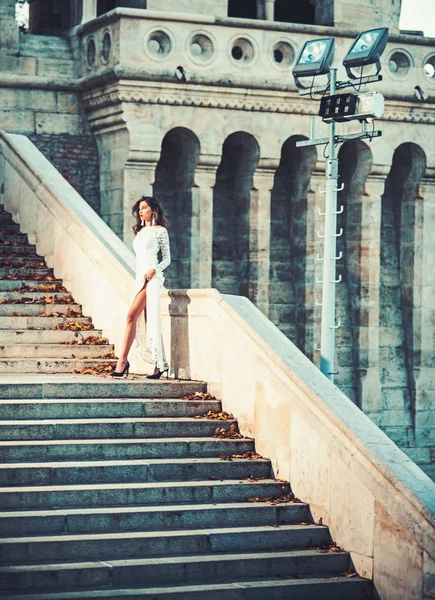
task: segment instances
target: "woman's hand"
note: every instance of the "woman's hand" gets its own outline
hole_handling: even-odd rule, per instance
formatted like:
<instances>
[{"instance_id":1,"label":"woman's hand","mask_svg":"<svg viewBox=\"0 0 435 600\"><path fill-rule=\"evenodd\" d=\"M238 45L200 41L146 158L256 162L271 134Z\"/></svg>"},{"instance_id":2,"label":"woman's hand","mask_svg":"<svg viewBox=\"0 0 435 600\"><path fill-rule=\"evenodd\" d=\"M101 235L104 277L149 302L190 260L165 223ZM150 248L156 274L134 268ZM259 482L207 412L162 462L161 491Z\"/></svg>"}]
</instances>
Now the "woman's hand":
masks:
<instances>
[{"instance_id":1,"label":"woman's hand","mask_svg":"<svg viewBox=\"0 0 435 600\"><path fill-rule=\"evenodd\" d=\"M145 281L150 281L154 276L156 272L156 269L152 268L153 269L148 270L146 274L145 275Z\"/></svg>"}]
</instances>

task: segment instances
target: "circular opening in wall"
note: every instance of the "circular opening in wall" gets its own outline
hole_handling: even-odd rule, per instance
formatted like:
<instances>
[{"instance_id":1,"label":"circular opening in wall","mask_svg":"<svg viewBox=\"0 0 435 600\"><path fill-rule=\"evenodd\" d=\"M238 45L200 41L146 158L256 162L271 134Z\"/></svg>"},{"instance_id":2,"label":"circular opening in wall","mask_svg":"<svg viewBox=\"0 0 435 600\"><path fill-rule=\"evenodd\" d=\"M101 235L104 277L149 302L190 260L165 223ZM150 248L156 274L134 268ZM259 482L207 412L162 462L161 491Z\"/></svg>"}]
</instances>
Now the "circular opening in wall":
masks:
<instances>
[{"instance_id":1,"label":"circular opening in wall","mask_svg":"<svg viewBox=\"0 0 435 600\"><path fill-rule=\"evenodd\" d=\"M110 33L106 31L104 34L102 42L102 60L107 63L109 60L111 49L111 38Z\"/></svg>"},{"instance_id":2,"label":"circular opening in wall","mask_svg":"<svg viewBox=\"0 0 435 600\"><path fill-rule=\"evenodd\" d=\"M423 66L423 70L427 78L431 80L431 81L435 83L435 55L433 55L426 59L426 60Z\"/></svg>"},{"instance_id":3,"label":"circular opening in wall","mask_svg":"<svg viewBox=\"0 0 435 600\"><path fill-rule=\"evenodd\" d=\"M231 49L231 55L234 60L239 64L248 64L252 62L254 58L254 48L252 44L248 39L244 38L237 38L233 43Z\"/></svg>"},{"instance_id":4,"label":"circular opening in wall","mask_svg":"<svg viewBox=\"0 0 435 600\"><path fill-rule=\"evenodd\" d=\"M389 71L394 75L402 77L406 76L411 66L411 61L409 56L403 52L395 51L390 56L388 64Z\"/></svg>"},{"instance_id":5,"label":"circular opening in wall","mask_svg":"<svg viewBox=\"0 0 435 600\"><path fill-rule=\"evenodd\" d=\"M195 34L190 41L190 45L189 47L191 56L195 62L205 63L211 60L214 54L214 46L212 40L207 36L203 34Z\"/></svg>"},{"instance_id":6,"label":"circular opening in wall","mask_svg":"<svg viewBox=\"0 0 435 600\"><path fill-rule=\"evenodd\" d=\"M149 36L146 45L148 51L153 57L161 59L166 57L171 52L172 46L171 41L169 37L165 32L161 31L153 31Z\"/></svg>"},{"instance_id":7,"label":"circular opening in wall","mask_svg":"<svg viewBox=\"0 0 435 600\"><path fill-rule=\"evenodd\" d=\"M277 66L283 69L287 69L293 63L294 59L294 51L292 47L288 42L280 41L275 43L272 49L273 62Z\"/></svg>"},{"instance_id":8,"label":"circular opening in wall","mask_svg":"<svg viewBox=\"0 0 435 600\"><path fill-rule=\"evenodd\" d=\"M86 50L87 63L88 67L92 67L94 65L96 57L96 47L95 42L93 38L89 38L87 44L87 52Z\"/></svg>"}]
</instances>

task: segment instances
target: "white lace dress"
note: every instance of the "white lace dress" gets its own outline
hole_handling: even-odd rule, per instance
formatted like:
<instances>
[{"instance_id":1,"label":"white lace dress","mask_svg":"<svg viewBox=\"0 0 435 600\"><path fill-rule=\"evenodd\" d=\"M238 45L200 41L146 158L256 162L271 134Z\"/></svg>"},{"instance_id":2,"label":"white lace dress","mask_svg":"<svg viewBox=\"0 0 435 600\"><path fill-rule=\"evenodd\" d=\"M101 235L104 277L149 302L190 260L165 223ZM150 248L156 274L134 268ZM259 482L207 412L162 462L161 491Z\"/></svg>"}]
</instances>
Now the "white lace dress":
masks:
<instances>
[{"instance_id":1,"label":"white lace dress","mask_svg":"<svg viewBox=\"0 0 435 600\"><path fill-rule=\"evenodd\" d=\"M145 312L146 330L145 341L140 321L139 317L135 341L143 358L148 362L153 361L161 372L168 368L164 348L161 327L160 293L164 286L164 277L162 272L171 262L169 239L166 228L159 226L148 226L141 229L134 239L133 248L136 255L136 272L135 295L143 289L145 281L145 274L152 268L156 269L155 275L147 284L147 299ZM158 263L158 254L160 250L162 259Z\"/></svg>"}]
</instances>

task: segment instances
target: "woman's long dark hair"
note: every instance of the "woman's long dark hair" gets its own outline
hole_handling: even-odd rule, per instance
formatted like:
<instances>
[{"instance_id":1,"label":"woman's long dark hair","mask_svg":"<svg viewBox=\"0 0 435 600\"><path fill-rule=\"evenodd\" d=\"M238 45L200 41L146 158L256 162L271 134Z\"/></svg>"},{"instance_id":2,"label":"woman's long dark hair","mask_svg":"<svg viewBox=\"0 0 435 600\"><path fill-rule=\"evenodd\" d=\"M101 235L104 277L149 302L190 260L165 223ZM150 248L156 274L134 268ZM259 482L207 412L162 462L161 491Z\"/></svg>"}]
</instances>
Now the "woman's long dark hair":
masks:
<instances>
[{"instance_id":1,"label":"woman's long dark hair","mask_svg":"<svg viewBox=\"0 0 435 600\"><path fill-rule=\"evenodd\" d=\"M132 215L135 217L136 221L132 228L135 236L146 225L141 225L141 220L139 216L139 207L141 202L145 201L151 209L155 216L155 224L165 227L169 226L167 220L164 214L163 208L160 203L155 197L149 196L143 196L138 200L136 201L132 208Z\"/></svg>"}]
</instances>

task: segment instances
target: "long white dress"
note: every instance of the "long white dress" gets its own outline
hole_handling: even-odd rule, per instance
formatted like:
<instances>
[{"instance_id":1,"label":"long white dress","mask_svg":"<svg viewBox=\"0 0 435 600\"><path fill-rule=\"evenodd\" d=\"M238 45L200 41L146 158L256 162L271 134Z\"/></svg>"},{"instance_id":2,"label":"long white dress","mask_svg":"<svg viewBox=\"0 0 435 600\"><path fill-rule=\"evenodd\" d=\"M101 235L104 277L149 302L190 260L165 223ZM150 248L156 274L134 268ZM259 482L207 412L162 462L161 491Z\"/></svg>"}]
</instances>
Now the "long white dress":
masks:
<instances>
[{"instance_id":1,"label":"long white dress","mask_svg":"<svg viewBox=\"0 0 435 600\"><path fill-rule=\"evenodd\" d=\"M136 255L136 272L135 295L143 289L145 282L145 274L152 268L156 269L155 275L146 285L147 294L145 314L146 328L146 334L145 339L138 319L135 342L142 356L145 360L154 362L159 370L164 372L168 367L165 354L161 329L161 318L160 293L164 286L164 280L163 271L171 262L169 239L166 228L157 225L143 227L135 237L133 243L133 248ZM163 259L158 263L158 254L160 250Z\"/></svg>"}]
</instances>

